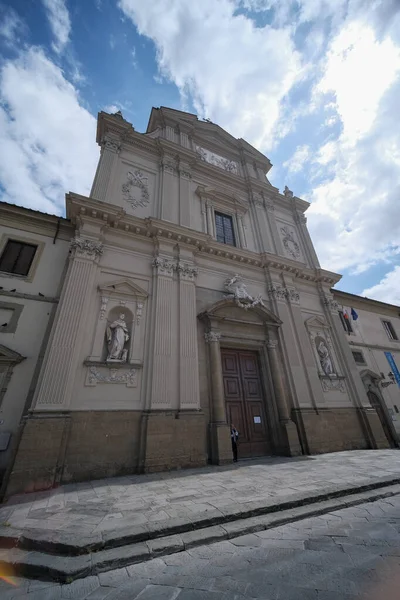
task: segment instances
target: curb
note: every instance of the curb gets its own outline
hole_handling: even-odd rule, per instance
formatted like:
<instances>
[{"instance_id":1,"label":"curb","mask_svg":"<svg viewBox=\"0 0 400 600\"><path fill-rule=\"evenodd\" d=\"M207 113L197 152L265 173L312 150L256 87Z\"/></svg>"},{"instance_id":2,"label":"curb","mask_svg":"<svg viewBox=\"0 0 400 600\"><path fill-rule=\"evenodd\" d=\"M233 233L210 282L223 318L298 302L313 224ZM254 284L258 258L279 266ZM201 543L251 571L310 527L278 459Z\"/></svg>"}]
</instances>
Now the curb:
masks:
<instances>
[{"instance_id":1,"label":"curb","mask_svg":"<svg viewBox=\"0 0 400 600\"><path fill-rule=\"evenodd\" d=\"M136 538L143 535L142 531L133 541L128 541L106 547L87 546L78 555L54 555L54 548L62 547L65 551L65 545L50 544L53 553L47 552L42 545L40 549L25 548L9 542L15 538L9 535L5 548L3 542L5 537L0 537L0 567L11 568L16 576L68 583L76 579L141 562L189 549L195 546L207 544L275 527L299 520L355 505L400 494L400 478L387 483L379 482L349 490L335 493L335 498L326 493L314 497L311 502L305 498L301 500L294 500L270 507L253 511L251 517L241 513L235 518L231 515L221 515L222 520L219 524L204 525L208 520L204 519L200 528L176 532L176 528L183 529L176 524L174 533L164 534L158 530L158 535L148 536L146 540ZM109 544L117 539L119 542L130 539L131 533L123 537L110 539ZM26 544L31 538L24 535L18 538L19 543ZM35 543L40 546L41 542L35 537ZM383 486L391 489L382 490ZM164 533L171 528L164 528Z\"/></svg>"}]
</instances>

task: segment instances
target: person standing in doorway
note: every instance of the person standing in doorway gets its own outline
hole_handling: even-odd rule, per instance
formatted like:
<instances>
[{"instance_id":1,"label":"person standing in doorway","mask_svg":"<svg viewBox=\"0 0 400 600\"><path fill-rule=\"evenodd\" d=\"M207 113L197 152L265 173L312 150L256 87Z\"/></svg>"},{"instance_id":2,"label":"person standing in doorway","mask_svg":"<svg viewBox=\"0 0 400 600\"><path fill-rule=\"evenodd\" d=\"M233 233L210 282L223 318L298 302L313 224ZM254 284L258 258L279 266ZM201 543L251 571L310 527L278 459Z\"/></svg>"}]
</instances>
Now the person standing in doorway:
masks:
<instances>
[{"instance_id":1,"label":"person standing in doorway","mask_svg":"<svg viewBox=\"0 0 400 600\"><path fill-rule=\"evenodd\" d=\"M238 458L237 457L237 444L239 436L238 432L233 424L231 424L231 438L233 457L233 462L237 462Z\"/></svg>"}]
</instances>

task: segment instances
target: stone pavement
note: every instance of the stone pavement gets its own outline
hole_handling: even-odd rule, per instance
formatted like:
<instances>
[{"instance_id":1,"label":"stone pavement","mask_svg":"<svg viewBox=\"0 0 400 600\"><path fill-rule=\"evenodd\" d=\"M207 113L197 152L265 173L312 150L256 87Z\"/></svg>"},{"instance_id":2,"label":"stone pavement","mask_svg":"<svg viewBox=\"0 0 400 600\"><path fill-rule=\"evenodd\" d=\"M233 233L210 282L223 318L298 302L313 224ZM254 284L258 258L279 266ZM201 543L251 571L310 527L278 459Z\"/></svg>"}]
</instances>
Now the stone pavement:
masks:
<instances>
[{"instance_id":1,"label":"stone pavement","mask_svg":"<svg viewBox=\"0 0 400 600\"><path fill-rule=\"evenodd\" d=\"M0 596L2 600L59 600L63 599L90 600L241 600L249 599L278 600L398 600L400 593L400 494L387 499L370 502L264 531L193 549L143 563L89 577L64 585L15 578L12 584L0 580Z\"/></svg>"},{"instance_id":2,"label":"stone pavement","mask_svg":"<svg viewBox=\"0 0 400 600\"><path fill-rule=\"evenodd\" d=\"M383 478L400 478L400 454L398 450L369 450L365 451L353 451L298 458L275 457L242 462L224 467L212 466L198 469L148 475L133 475L65 485L51 491L13 496L0 509L0 528L9 527L19 530L66 532L78 538L94 534L123 531L132 526L149 525L153 523L166 524L175 518L192 520L203 514L224 515L231 514L235 515L262 504L276 504L300 496L309 497L342 488L366 485L376 482Z\"/></svg>"}]
</instances>

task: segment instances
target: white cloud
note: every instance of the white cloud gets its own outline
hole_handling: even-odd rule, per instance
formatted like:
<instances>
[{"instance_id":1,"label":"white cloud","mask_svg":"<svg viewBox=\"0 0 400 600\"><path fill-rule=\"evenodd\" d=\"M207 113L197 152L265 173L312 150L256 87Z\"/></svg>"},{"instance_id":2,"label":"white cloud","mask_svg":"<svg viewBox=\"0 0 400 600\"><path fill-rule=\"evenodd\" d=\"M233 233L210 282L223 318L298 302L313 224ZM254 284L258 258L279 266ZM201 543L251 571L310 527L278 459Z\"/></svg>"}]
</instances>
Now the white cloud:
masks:
<instances>
[{"instance_id":1,"label":"white cloud","mask_svg":"<svg viewBox=\"0 0 400 600\"><path fill-rule=\"evenodd\" d=\"M45 8L52 32L55 38L55 39L52 45L54 50L59 54L63 51L68 42L71 29L71 24L68 10L65 3L65 0L42 0Z\"/></svg>"},{"instance_id":2,"label":"white cloud","mask_svg":"<svg viewBox=\"0 0 400 600\"><path fill-rule=\"evenodd\" d=\"M27 27L18 14L14 9L0 5L0 36L6 44L8 46L14 46L18 44L21 38L26 32Z\"/></svg>"},{"instance_id":3,"label":"white cloud","mask_svg":"<svg viewBox=\"0 0 400 600\"><path fill-rule=\"evenodd\" d=\"M388 303L400 305L400 265L397 265L393 270L386 274L382 280L377 284L364 290L361 295Z\"/></svg>"},{"instance_id":4,"label":"white cloud","mask_svg":"<svg viewBox=\"0 0 400 600\"><path fill-rule=\"evenodd\" d=\"M1 200L52 213L62 213L65 191L72 190L82 193L88 193L94 175L98 154L95 142L96 122L93 116L80 105L78 93L64 77L62 71L49 60L40 49L33 48L23 52L17 59L4 62L0 72L0 148L0 180L4 191Z\"/></svg>"},{"instance_id":5,"label":"white cloud","mask_svg":"<svg viewBox=\"0 0 400 600\"><path fill-rule=\"evenodd\" d=\"M318 172L322 180L309 195L311 202L309 224L322 264L328 268L341 272L347 268L359 274L378 262L388 262L400 252L400 221L397 216L400 193L400 134L398 126L397 109L400 90L400 46L389 36L379 39L369 24L365 25L350 23L332 41L327 57L327 66L325 74L317 88L335 96L336 111L342 127L340 136L322 145L314 161L326 170Z\"/></svg>"},{"instance_id":6,"label":"white cloud","mask_svg":"<svg viewBox=\"0 0 400 600\"><path fill-rule=\"evenodd\" d=\"M268 26L256 27L252 20L243 15L234 15L235 5L228 0L195 2L190 3L184 0L155 0L148 2L137 0L120 0L119 5L123 11L134 23L140 33L152 39L157 46L157 57L160 73L177 85L183 97L190 96L199 115L208 117L238 137L243 137L256 146L265 149L271 147L276 140L274 129L281 115L281 102L294 83L302 74L300 58L294 47L290 26L278 30Z\"/></svg>"},{"instance_id":7,"label":"white cloud","mask_svg":"<svg viewBox=\"0 0 400 600\"><path fill-rule=\"evenodd\" d=\"M283 167L285 167L290 175L292 174L300 172L309 159L311 154L310 146L306 145L302 145L297 147L294 153L288 160L283 163Z\"/></svg>"}]
</instances>

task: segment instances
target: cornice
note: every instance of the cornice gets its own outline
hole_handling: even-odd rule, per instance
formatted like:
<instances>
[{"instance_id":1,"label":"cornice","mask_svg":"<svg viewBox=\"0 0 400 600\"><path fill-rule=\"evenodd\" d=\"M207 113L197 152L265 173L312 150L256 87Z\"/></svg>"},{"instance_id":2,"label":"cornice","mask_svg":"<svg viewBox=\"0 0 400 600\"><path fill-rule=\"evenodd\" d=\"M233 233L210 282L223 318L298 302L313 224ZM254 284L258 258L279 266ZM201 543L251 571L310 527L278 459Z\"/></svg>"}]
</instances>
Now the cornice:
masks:
<instances>
[{"instance_id":1,"label":"cornice","mask_svg":"<svg viewBox=\"0 0 400 600\"><path fill-rule=\"evenodd\" d=\"M50 237L53 237L58 228L57 237L63 239L70 239L73 229L69 219L48 214L18 206L5 203L0 203L0 222L4 225L22 230L28 231Z\"/></svg>"},{"instance_id":2,"label":"cornice","mask_svg":"<svg viewBox=\"0 0 400 600\"><path fill-rule=\"evenodd\" d=\"M67 212L73 223L78 223L87 219L100 223L103 230L111 227L115 231L120 231L128 235L133 235L160 240L164 239L177 244L184 244L193 249L195 254L223 261L227 261L241 265L249 265L260 268L268 268L289 273L296 278L312 282L316 282L332 287L342 276L322 269L310 269L303 263L269 253L260 254L240 248L219 243L207 234L164 221L152 218L141 219L132 215L128 215L123 209L80 195L69 193L67 197Z\"/></svg>"}]
</instances>

